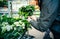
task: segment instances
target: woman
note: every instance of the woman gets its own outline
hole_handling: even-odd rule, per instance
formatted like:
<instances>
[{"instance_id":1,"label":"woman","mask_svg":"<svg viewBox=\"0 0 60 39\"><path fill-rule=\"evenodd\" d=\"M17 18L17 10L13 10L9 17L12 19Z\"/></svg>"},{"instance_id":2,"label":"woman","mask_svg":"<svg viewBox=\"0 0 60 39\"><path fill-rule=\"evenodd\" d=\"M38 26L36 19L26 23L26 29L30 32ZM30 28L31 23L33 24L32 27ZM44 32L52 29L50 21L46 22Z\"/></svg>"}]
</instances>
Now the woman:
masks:
<instances>
[{"instance_id":1,"label":"woman","mask_svg":"<svg viewBox=\"0 0 60 39\"><path fill-rule=\"evenodd\" d=\"M54 36L54 39L60 39L60 14L59 9L60 11L59 4L60 6L59 0L38 0L39 4L40 8L41 6L40 10L41 8L41 13L39 18L35 19L37 18L34 16L28 17L28 21L32 24L33 27L42 32L44 32L48 30L49 29L50 29Z\"/></svg>"}]
</instances>

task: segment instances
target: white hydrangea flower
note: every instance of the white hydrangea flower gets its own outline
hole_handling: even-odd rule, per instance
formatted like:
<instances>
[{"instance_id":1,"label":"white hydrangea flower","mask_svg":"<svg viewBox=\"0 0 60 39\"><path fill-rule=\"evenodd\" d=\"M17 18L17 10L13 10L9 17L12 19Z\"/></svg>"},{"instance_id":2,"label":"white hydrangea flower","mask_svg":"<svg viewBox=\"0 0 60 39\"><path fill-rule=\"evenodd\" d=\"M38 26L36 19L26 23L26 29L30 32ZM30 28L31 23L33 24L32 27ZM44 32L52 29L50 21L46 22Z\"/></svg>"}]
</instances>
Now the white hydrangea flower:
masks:
<instances>
[{"instance_id":1,"label":"white hydrangea flower","mask_svg":"<svg viewBox=\"0 0 60 39\"><path fill-rule=\"evenodd\" d=\"M6 30L6 27L2 27L2 32L3 34Z\"/></svg>"},{"instance_id":2,"label":"white hydrangea flower","mask_svg":"<svg viewBox=\"0 0 60 39\"><path fill-rule=\"evenodd\" d=\"M17 26L20 26L19 22L15 22L13 23Z\"/></svg>"},{"instance_id":3,"label":"white hydrangea flower","mask_svg":"<svg viewBox=\"0 0 60 39\"><path fill-rule=\"evenodd\" d=\"M13 18L18 19L19 17L19 15L17 14L13 14Z\"/></svg>"},{"instance_id":4,"label":"white hydrangea flower","mask_svg":"<svg viewBox=\"0 0 60 39\"><path fill-rule=\"evenodd\" d=\"M19 22L20 23L22 23L21 19Z\"/></svg>"},{"instance_id":5,"label":"white hydrangea flower","mask_svg":"<svg viewBox=\"0 0 60 39\"><path fill-rule=\"evenodd\" d=\"M19 24L21 25L23 23L20 19Z\"/></svg>"},{"instance_id":6,"label":"white hydrangea flower","mask_svg":"<svg viewBox=\"0 0 60 39\"><path fill-rule=\"evenodd\" d=\"M14 27L14 30L16 30L16 27Z\"/></svg>"},{"instance_id":7,"label":"white hydrangea flower","mask_svg":"<svg viewBox=\"0 0 60 39\"><path fill-rule=\"evenodd\" d=\"M11 29L14 29L12 28L14 27L10 26Z\"/></svg>"},{"instance_id":8,"label":"white hydrangea flower","mask_svg":"<svg viewBox=\"0 0 60 39\"><path fill-rule=\"evenodd\" d=\"M21 25L25 27L25 23L21 23L23 24Z\"/></svg>"},{"instance_id":9,"label":"white hydrangea flower","mask_svg":"<svg viewBox=\"0 0 60 39\"><path fill-rule=\"evenodd\" d=\"M25 27L22 28L25 29Z\"/></svg>"},{"instance_id":10,"label":"white hydrangea flower","mask_svg":"<svg viewBox=\"0 0 60 39\"><path fill-rule=\"evenodd\" d=\"M3 22L2 25L4 26L8 25L8 22Z\"/></svg>"},{"instance_id":11,"label":"white hydrangea flower","mask_svg":"<svg viewBox=\"0 0 60 39\"><path fill-rule=\"evenodd\" d=\"M8 31L10 31L12 27L10 25L6 25L7 32Z\"/></svg>"}]
</instances>

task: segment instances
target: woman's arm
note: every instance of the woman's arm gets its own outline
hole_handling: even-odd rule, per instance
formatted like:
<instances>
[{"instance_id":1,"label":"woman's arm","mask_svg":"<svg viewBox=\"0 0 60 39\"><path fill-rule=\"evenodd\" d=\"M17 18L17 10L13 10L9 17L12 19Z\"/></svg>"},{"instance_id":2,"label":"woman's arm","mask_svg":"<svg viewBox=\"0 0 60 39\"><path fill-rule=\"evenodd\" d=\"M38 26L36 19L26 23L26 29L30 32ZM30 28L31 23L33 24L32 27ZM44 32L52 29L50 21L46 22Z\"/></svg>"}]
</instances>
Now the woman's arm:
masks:
<instances>
[{"instance_id":1,"label":"woman's arm","mask_svg":"<svg viewBox=\"0 0 60 39\"><path fill-rule=\"evenodd\" d=\"M50 1L48 4L47 2L47 6L46 5L46 3L43 8L42 6L41 15L40 13L40 18L36 21L33 20L29 22L32 24L33 28L34 27L38 30L43 32L47 30L52 24L52 23L56 18L58 14L57 8L58 10L58 5L59 1L57 0L54 0ZM44 8L46 7L47 7L48 8ZM46 0L48 1L50 0ZM46 11L47 11L47 12L46 13ZM45 13L44 14L44 12L45 12ZM33 19L33 18L32 17L32 19Z\"/></svg>"}]
</instances>

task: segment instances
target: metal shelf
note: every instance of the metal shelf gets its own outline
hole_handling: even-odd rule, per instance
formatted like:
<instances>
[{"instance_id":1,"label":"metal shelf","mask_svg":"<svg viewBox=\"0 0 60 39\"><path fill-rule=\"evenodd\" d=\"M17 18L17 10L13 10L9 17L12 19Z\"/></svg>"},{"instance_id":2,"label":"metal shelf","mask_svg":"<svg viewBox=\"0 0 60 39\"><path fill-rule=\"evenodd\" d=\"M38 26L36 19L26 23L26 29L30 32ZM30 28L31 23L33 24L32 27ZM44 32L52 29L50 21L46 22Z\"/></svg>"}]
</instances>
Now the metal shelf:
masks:
<instances>
[{"instance_id":1,"label":"metal shelf","mask_svg":"<svg viewBox=\"0 0 60 39\"><path fill-rule=\"evenodd\" d=\"M7 11L0 11L0 13L5 13L3 14L8 13L10 12Z\"/></svg>"}]
</instances>

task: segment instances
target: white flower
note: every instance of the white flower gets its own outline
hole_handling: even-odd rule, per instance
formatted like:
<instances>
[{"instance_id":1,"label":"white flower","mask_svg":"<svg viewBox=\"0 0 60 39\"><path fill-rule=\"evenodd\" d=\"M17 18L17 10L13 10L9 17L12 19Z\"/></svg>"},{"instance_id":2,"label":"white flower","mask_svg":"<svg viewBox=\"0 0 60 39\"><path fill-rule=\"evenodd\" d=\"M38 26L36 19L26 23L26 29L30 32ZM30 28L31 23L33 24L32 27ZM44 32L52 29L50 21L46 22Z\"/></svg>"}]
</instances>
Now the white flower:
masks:
<instances>
[{"instance_id":1,"label":"white flower","mask_svg":"<svg viewBox=\"0 0 60 39\"><path fill-rule=\"evenodd\" d=\"M24 23L20 20L19 23L20 24Z\"/></svg>"},{"instance_id":2,"label":"white flower","mask_svg":"<svg viewBox=\"0 0 60 39\"><path fill-rule=\"evenodd\" d=\"M13 28L9 25L6 26L7 31L9 31Z\"/></svg>"},{"instance_id":3,"label":"white flower","mask_svg":"<svg viewBox=\"0 0 60 39\"><path fill-rule=\"evenodd\" d=\"M23 26L25 27L25 24L23 22L22 25Z\"/></svg>"},{"instance_id":4,"label":"white flower","mask_svg":"<svg viewBox=\"0 0 60 39\"><path fill-rule=\"evenodd\" d=\"M16 30L16 27L14 27L14 30Z\"/></svg>"},{"instance_id":5,"label":"white flower","mask_svg":"<svg viewBox=\"0 0 60 39\"><path fill-rule=\"evenodd\" d=\"M26 24L22 23L22 28L25 29L25 25Z\"/></svg>"},{"instance_id":6,"label":"white flower","mask_svg":"<svg viewBox=\"0 0 60 39\"><path fill-rule=\"evenodd\" d=\"M14 27L10 26L11 29L14 29L12 28Z\"/></svg>"},{"instance_id":7,"label":"white flower","mask_svg":"<svg viewBox=\"0 0 60 39\"><path fill-rule=\"evenodd\" d=\"M19 22L20 23L22 23L21 19Z\"/></svg>"},{"instance_id":8,"label":"white flower","mask_svg":"<svg viewBox=\"0 0 60 39\"><path fill-rule=\"evenodd\" d=\"M8 25L8 22L3 22L2 25L4 26Z\"/></svg>"},{"instance_id":9,"label":"white flower","mask_svg":"<svg viewBox=\"0 0 60 39\"><path fill-rule=\"evenodd\" d=\"M19 22L15 22L13 23L17 26L20 26Z\"/></svg>"},{"instance_id":10,"label":"white flower","mask_svg":"<svg viewBox=\"0 0 60 39\"><path fill-rule=\"evenodd\" d=\"M22 28L25 29L25 27Z\"/></svg>"},{"instance_id":11,"label":"white flower","mask_svg":"<svg viewBox=\"0 0 60 39\"><path fill-rule=\"evenodd\" d=\"M2 27L2 32L3 34L6 30L6 27Z\"/></svg>"},{"instance_id":12,"label":"white flower","mask_svg":"<svg viewBox=\"0 0 60 39\"><path fill-rule=\"evenodd\" d=\"M13 18L18 19L19 17L19 15L17 14L13 14Z\"/></svg>"}]
</instances>

